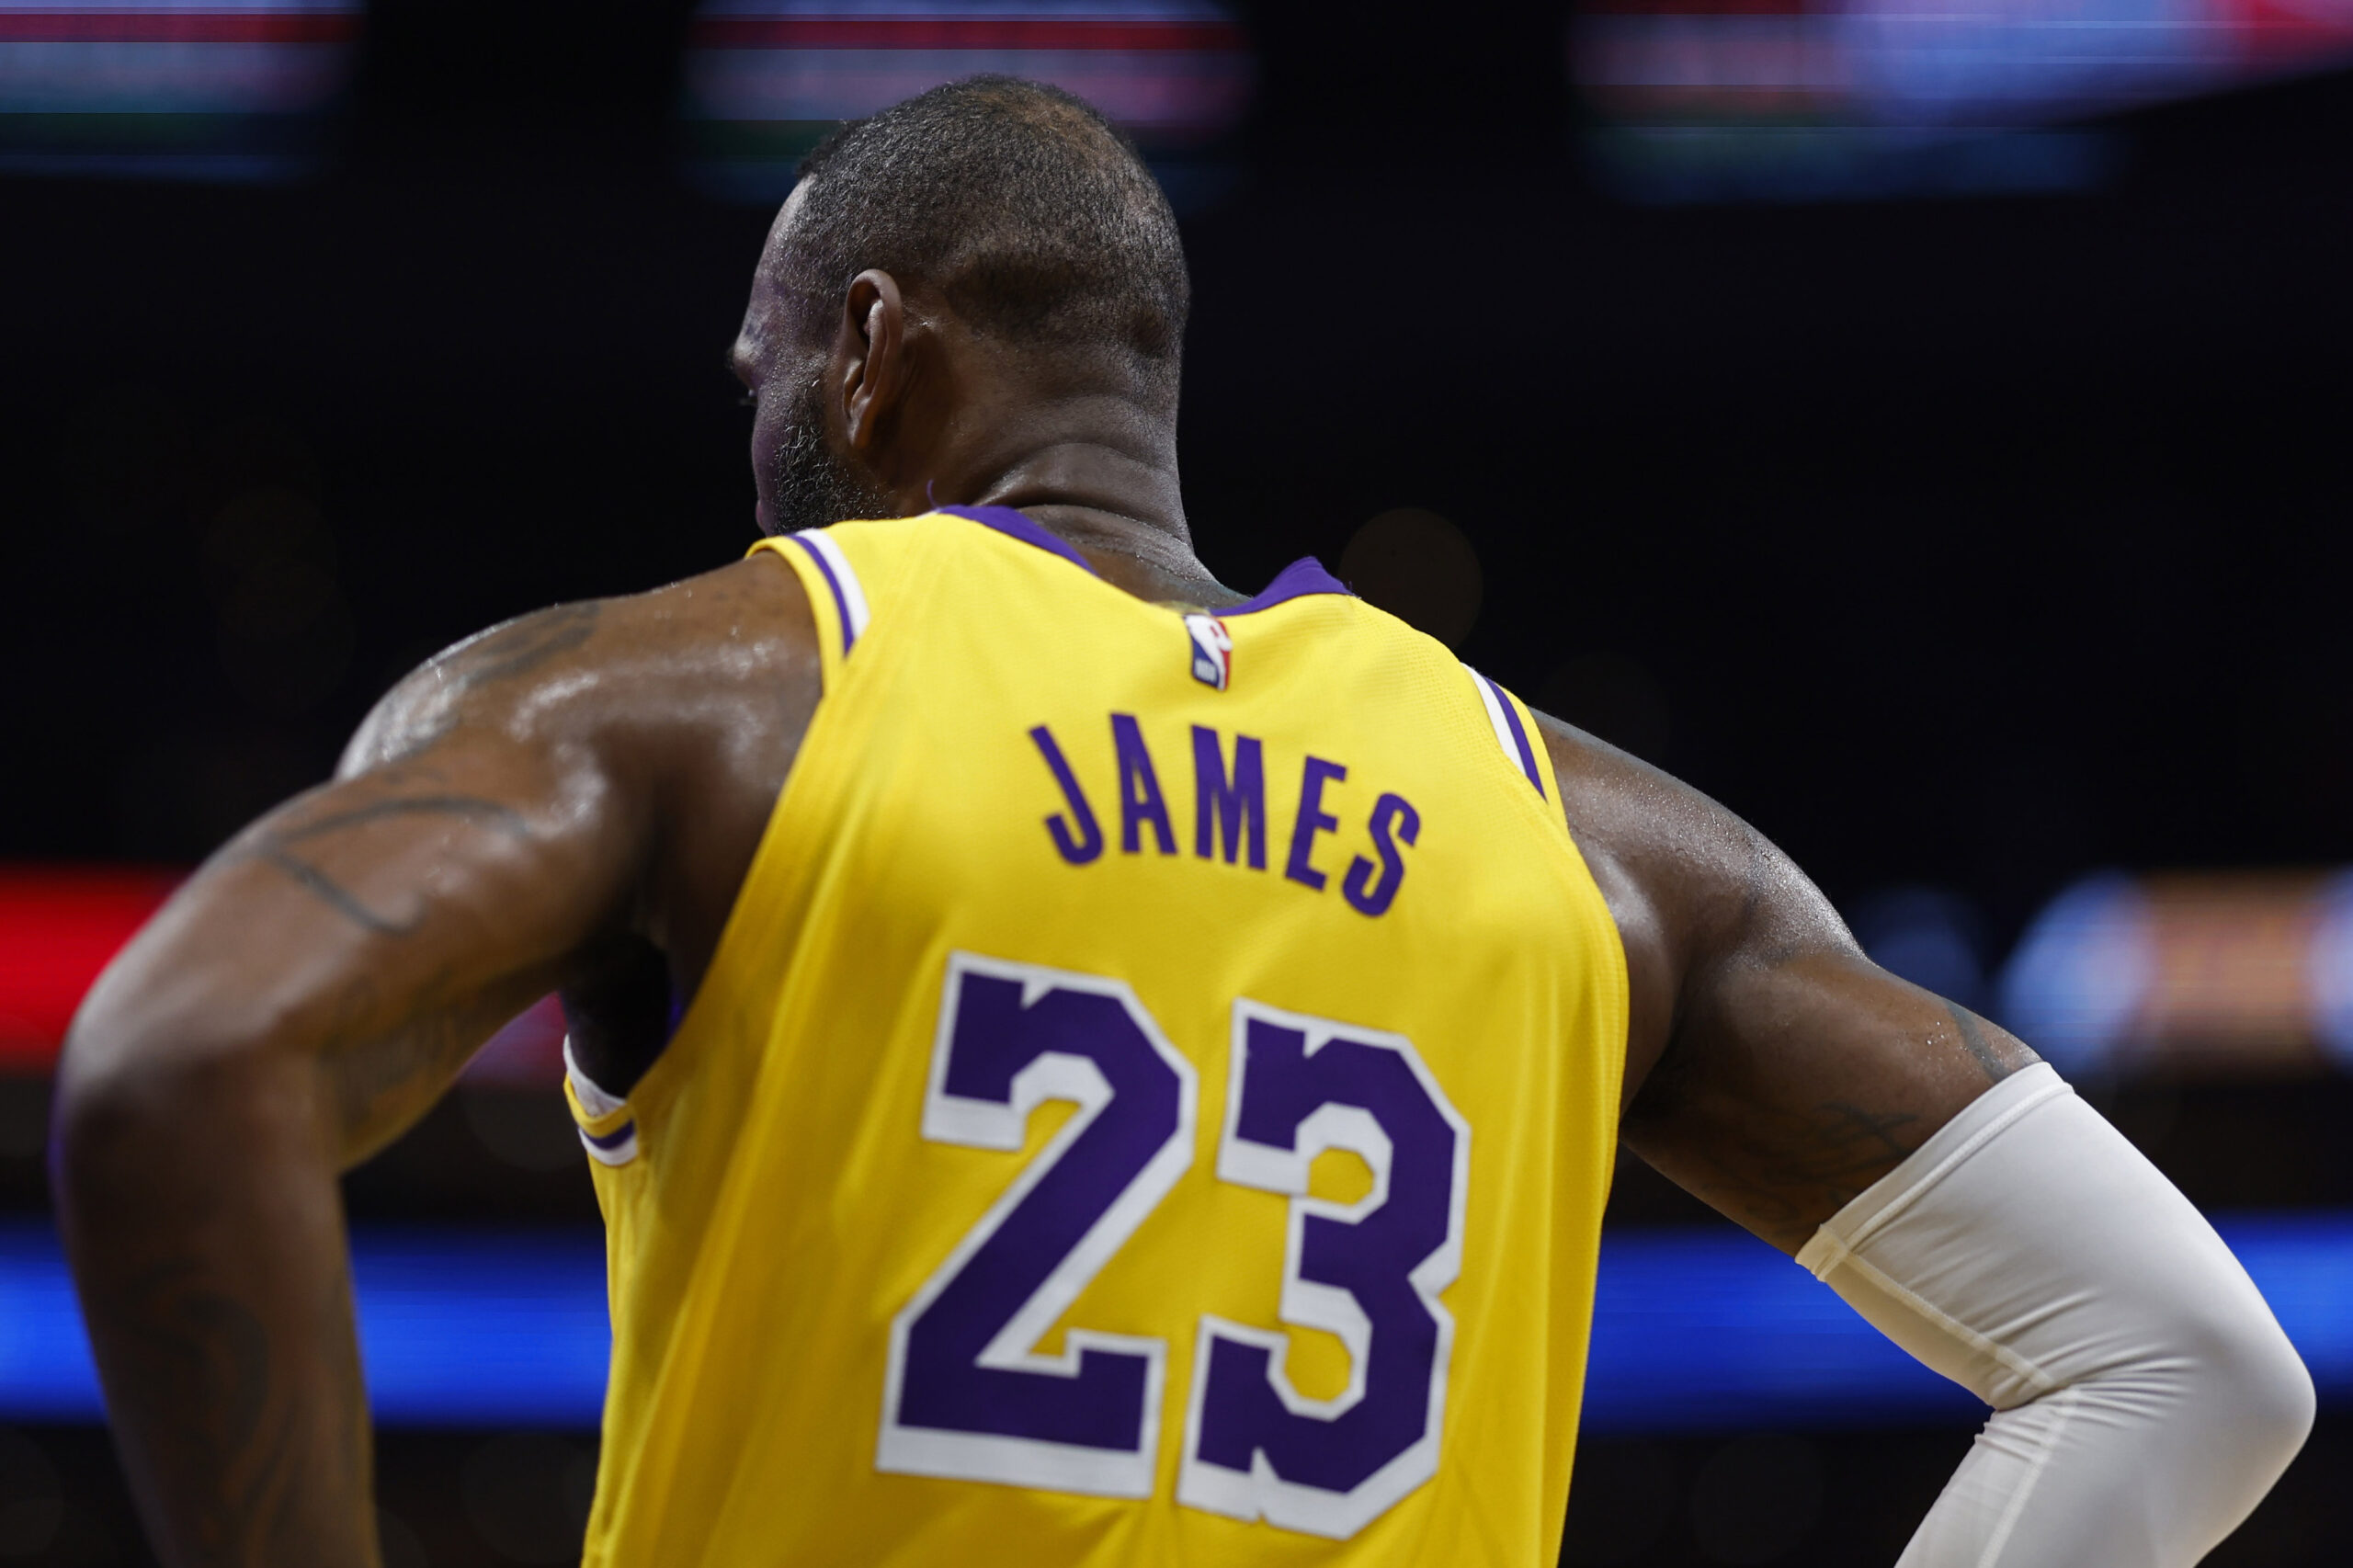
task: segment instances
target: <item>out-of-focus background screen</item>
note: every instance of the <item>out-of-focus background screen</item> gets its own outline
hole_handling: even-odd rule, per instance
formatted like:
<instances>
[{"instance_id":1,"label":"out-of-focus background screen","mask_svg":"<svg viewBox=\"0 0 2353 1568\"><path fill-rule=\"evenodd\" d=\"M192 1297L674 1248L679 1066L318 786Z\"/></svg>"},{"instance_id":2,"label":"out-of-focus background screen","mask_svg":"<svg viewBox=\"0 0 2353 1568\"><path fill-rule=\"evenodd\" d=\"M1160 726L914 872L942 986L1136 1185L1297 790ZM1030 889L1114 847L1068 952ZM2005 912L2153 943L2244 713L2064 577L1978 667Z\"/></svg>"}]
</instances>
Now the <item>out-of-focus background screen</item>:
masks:
<instances>
[{"instance_id":1,"label":"out-of-focus background screen","mask_svg":"<svg viewBox=\"0 0 2353 1568\"><path fill-rule=\"evenodd\" d=\"M1197 288L1182 433L1188 506L1204 559L1245 591L1310 551L1538 704L1688 778L1760 825L1824 885L1879 960L2012 1027L2055 1062L2223 1228L2314 1369L2325 1413L2308 1452L2218 1564L2353 1562L2353 644L2338 534L2353 522L2353 0L1617 0L1262 6L1222 0L0 0L0 1563L144 1563L45 1208L48 1074L88 979L174 882L248 817L323 777L371 699L421 657L488 622L564 597L633 590L727 561L752 537L747 417L722 365L765 228L802 153L834 121L981 69L1059 81L1131 129L1183 216ZM1626 1160L1614 1190L1566 1563L1885 1564L1967 1447L1981 1410L1882 1344L1802 1270ZM555 1085L561 1017L545 1006L512 1025L422 1128L347 1183L392 1568L571 1561L592 1480L607 1331L595 1201Z\"/></svg>"}]
</instances>

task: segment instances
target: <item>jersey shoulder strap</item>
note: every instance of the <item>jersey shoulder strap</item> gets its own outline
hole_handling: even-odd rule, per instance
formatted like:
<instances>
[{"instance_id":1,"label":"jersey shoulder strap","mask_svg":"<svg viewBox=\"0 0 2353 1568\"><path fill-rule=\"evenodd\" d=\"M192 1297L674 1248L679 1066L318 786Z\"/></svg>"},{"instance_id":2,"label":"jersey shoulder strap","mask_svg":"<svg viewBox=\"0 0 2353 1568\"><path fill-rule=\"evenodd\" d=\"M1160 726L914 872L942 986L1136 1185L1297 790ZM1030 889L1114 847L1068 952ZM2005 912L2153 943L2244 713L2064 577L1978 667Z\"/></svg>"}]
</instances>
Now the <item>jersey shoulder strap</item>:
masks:
<instances>
[{"instance_id":1,"label":"jersey shoulder strap","mask_svg":"<svg viewBox=\"0 0 2353 1568\"><path fill-rule=\"evenodd\" d=\"M853 521L760 540L746 554L772 553L790 566L801 579L817 625L824 690L835 691L848 660L871 626L878 609L886 614L899 586L915 568L932 532L919 527L924 517L879 521Z\"/></svg>"}]
</instances>

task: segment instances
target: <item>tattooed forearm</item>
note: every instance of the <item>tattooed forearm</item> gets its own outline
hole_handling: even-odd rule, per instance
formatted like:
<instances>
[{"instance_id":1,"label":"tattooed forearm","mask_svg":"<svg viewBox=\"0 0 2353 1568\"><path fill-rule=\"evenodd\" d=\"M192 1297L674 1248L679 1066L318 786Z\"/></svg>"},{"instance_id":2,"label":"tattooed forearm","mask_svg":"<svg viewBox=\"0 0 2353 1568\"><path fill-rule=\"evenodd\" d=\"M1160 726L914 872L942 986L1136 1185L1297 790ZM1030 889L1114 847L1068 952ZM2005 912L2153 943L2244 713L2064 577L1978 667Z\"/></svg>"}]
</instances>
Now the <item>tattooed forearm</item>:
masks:
<instances>
[{"instance_id":1,"label":"tattooed forearm","mask_svg":"<svg viewBox=\"0 0 2353 1568\"><path fill-rule=\"evenodd\" d=\"M164 1562L208 1568L298 1562L363 1568L373 1562L367 1416L335 1190L296 1077L260 1067L183 1080L171 1096L83 1094L66 1100L59 1175L60 1219L122 1457Z\"/></svg>"},{"instance_id":2,"label":"tattooed forearm","mask_svg":"<svg viewBox=\"0 0 2353 1568\"><path fill-rule=\"evenodd\" d=\"M184 1256L155 1266L125 1285L113 1311L117 1418L142 1434L150 1464L166 1488L181 1478L210 1476L210 1484L188 1489L199 1505L187 1523L200 1561L242 1563L283 1561L293 1543L288 1538L301 1436L272 1371L270 1336L263 1318L222 1286L202 1257ZM349 1446L336 1462L350 1463Z\"/></svg>"}]
</instances>

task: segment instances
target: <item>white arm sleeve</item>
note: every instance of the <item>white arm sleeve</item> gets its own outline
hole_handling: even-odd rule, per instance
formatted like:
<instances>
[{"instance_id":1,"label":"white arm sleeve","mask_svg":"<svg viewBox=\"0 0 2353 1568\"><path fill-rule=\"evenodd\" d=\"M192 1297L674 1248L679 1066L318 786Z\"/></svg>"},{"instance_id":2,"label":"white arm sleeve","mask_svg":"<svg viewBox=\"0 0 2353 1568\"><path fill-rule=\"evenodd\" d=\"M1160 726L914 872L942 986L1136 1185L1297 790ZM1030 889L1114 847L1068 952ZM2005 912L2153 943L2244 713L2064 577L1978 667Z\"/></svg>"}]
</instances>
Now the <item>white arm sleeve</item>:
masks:
<instances>
[{"instance_id":1,"label":"white arm sleeve","mask_svg":"<svg viewBox=\"0 0 2353 1568\"><path fill-rule=\"evenodd\" d=\"M2300 1449L2313 1418L2312 1380L2245 1270L2188 1199L2044 1063L1999 1083L1819 1230L1797 1259L1922 1363L1974 1392L1996 1410L1903 1556L1898 1568L2169 1568L2194 1563L2244 1520Z\"/></svg>"}]
</instances>

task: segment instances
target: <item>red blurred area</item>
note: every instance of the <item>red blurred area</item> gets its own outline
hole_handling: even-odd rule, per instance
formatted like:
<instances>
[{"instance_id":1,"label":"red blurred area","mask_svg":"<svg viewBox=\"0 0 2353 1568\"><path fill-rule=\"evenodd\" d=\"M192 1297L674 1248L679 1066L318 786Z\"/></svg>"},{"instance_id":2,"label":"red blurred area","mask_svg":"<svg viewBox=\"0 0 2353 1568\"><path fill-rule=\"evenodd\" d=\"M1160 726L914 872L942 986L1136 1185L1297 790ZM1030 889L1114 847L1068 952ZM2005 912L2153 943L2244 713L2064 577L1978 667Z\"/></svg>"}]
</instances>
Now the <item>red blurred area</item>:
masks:
<instances>
[{"instance_id":1,"label":"red blurred area","mask_svg":"<svg viewBox=\"0 0 2353 1568\"><path fill-rule=\"evenodd\" d=\"M289 6L278 8L200 10L125 6L118 8L13 9L0 12L0 42L114 44L131 43L199 44L306 44L347 42L358 36L359 18L357 9L326 3L317 6Z\"/></svg>"},{"instance_id":2,"label":"red blurred area","mask_svg":"<svg viewBox=\"0 0 2353 1568\"><path fill-rule=\"evenodd\" d=\"M0 867L0 1072L45 1073L51 1068L74 1011L98 973L178 884L185 873L159 869Z\"/></svg>"}]
</instances>

